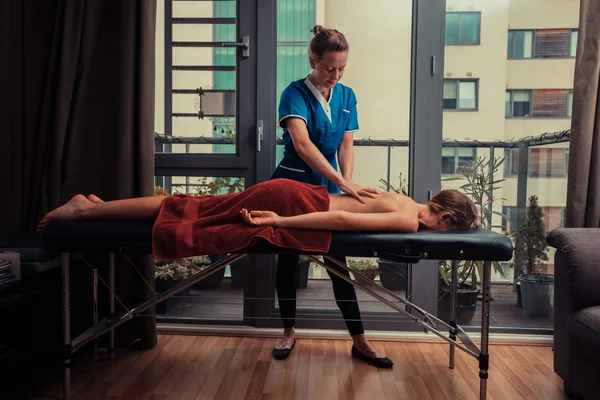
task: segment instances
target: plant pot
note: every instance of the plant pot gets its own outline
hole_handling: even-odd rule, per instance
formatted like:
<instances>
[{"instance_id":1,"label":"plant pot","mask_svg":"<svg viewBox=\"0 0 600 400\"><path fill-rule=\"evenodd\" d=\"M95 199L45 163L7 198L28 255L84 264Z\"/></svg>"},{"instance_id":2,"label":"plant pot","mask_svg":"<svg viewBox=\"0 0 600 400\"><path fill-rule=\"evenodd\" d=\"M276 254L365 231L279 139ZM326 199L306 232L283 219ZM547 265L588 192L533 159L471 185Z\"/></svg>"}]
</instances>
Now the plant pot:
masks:
<instances>
[{"instance_id":1,"label":"plant pot","mask_svg":"<svg viewBox=\"0 0 600 400\"><path fill-rule=\"evenodd\" d=\"M294 284L297 289L306 289L308 284L308 274L311 263L308 259L307 261L302 261L298 263L295 271L294 278Z\"/></svg>"},{"instance_id":2,"label":"plant pot","mask_svg":"<svg viewBox=\"0 0 600 400\"><path fill-rule=\"evenodd\" d=\"M243 265L238 265L235 263L230 265L231 278L232 286L238 288L243 288L244 286L244 272L245 270Z\"/></svg>"},{"instance_id":3,"label":"plant pot","mask_svg":"<svg viewBox=\"0 0 600 400\"><path fill-rule=\"evenodd\" d=\"M371 269L365 269L367 270L363 270L357 271L357 272L363 275L371 280L374 280L377 274L377 270ZM368 286L371 282L368 280L357 274L353 274L354 278L355 281L360 284L364 286Z\"/></svg>"},{"instance_id":4,"label":"plant pot","mask_svg":"<svg viewBox=\"0 0 600 400\"><path fill-rule=\"evenodd\" d=\"M520 282L517 282L516 285L517 298L516 302L518 307L522 308L522 301L521 286Z\"/></svg>"},{"instance_id":5,"label":"plant pot","mask_svg":"<svg viewBox=\"0 0 600 400\"><path fill-rule=\"evenodd\" d=\"M477 302L478 290L473 290L469 284L463 284L458 287L456 302L456 318L455 322L460 325L465 325L470 323L474 316L477 306ZM446 322L450 321L451 299L451 294L450 289L443 289L439 291L438 312L438 318Z\"/></svg>"},{"instance_id":6,"label":"plant pot","mask_svg":"<svg viewBox=\"0 0 600 400\"><path fill-rule=\"evenodd\" d=\"M176 285L181 282L181 280L167 279L155 279L155 291L158 293L164 292L170 289ZM164 314L168 311L167 303L170 299L166 299L156 305L156 314ZM190 295L191 287L187 287L178 293L176 296L185 296Z\"/></svg>"},{"instance_id":7,"label":"plant pot","mask_svg":"<svg viewBox=\"0 0 600 400\"><path fill-rule=\"evenodd\" d=\"M554 298L554 276L545 274L522 274L519 278L521 289L522 305L523 311L526 315L536 317L546 317L550 316L553 310Z\"/></svg>"},{"instance_id":8,"label":"plant pot","mask_svg":"<svg viewBox=\"0 0 600 400\"><path fill-rule=\"evenodd\" d=\"M218 289L224 277L225 272L225 268L223 268L218 271L192 285L193 290L214 289Z\"/></svg>"},{"instance_id":9,"label":"plant pot","mask_svg":"<svg viewBox=\"0 0 600 400\"><path fill-rule=\"evenodd\" d=\"M382 259L377 260L379 267L379 273L382 286L393 291L405 291L407 286L408 272L408 263L400 263Z\"/></svg>"},{"instance_id":10,"label":"plant pot","mask_svg":"<svg viewBox=\"0 0 600 400\"><path fill-rule=\"evenodd\" d=\"M211 289L218 289L224 277L226 267L224 267L218 271L199 281L192 285L192 289L196 290ZM209 257L212 264L228 256L226 254L210 255Z\"/></svg>"}]
</instances>

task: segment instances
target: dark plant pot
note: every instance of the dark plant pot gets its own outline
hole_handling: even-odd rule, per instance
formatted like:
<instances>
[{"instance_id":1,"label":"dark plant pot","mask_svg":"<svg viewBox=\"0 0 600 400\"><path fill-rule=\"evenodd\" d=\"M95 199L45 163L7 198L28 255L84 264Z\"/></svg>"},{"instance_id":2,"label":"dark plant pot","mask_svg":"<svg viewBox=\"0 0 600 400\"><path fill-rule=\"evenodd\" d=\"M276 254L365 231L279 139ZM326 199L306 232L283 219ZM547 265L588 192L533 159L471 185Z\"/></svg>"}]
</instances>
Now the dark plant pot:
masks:
<instances>
[{"instance_id":1,"label":"dark plant pot","mask_svg":"<svg viewBox=\"0 0 600 400\"><path fill-rule=\"evenodd\" d=\"M239 265L234 264L230 265L231 278L232 286L238 288L243 288L244 286L244 272L245 270L243 265Z\"/></svg>"},{"instance_id":2,"label":"dark plant pot","mask_svg":"<svg viewBox=\"0 0 600 400\"><path fill-rule=\"evenodd\" d=\"M160 293L170 289L177 284L181 282L181 280L166 279L155 279L155 292ZM167 313L168 309L168 304L169 299L166 299L156 305L156 314L163 314ZM187 287L175 295L178 296L185 296L190 295L191 287Z\"/></svg>"},{"instance_id":3,"label":"dark plant pot","mask_svg":"<svg viewBox=\"0 0 600 400\"><path fill-rule=\"evenodd\" d=\"M372 269L367 270L357 271L359 273L365 276L371 280L374 280L376 276L377 271ZM372 283L368 280L357 274L353 274L354 276L354 280L358 283L364 285L362 286L367 286Z\"/></svg>"},{"instance_id":4,"label":"dark plant pot","mask_svg":"<svg viewBox=\"0 0 600 400\"><path fill-rule=\"evenodd\" d=\"M408 264L381 259L377 260L379 267L379 273L382 286L393 291L405 291L407 286L408 272Z\"/></svg>"},{"instance_id":5,"label":"dark plant pot","mask_svg":"<svg viewBox=\"0 0 600 400\"><path fill-rule=\"evenodd\" d=\"M218 271L199 281L192 285L193 290L214 289L218 289L224 277L225 271L225 267ZM209 256L212 263L214 263L228 256L225 254L218 254Z\"/></svg>"},{"instance_id":6,"label":"dark plant pot","mask_svg":"<svg viewBox=\"0 0 600 400\"><path fill-rule=\"evenodd\" d=\"M477 302L478 290L472 290L470 285L467 284L460 285L457 292L456 305L456 323L460 325L465 325L470 323L474 316L477 306ZM450 321L451 299L451 291L444 289L439 291L438 312L438 318L446 322Z\"/></svg>"},{"instance_id":7,"label":"dark plant pot","mask_svg":"<svg viewBox=\"0 0 600 400\"><path fill-rule=\"evenodd\" d=\"M218 271L214 273L192 285L193 290L214 289L218 289L224 277L225 272L225 268L223 268Z\"/></svg>"},{"instance_id":8,"label":"dark plant pot","mask_svg":"<svg viewBox=\"0 0 600 400\"><path fill-rule=\"evenodd\" d=\"M521 287L520 282L517 282L516 284L517 300L516 302L518 307L522 308L522 302Z\"/></svg>"},{"instance_id":9,"label":"dark plant pot","mask_svg":"<svg viewBox=\"0 0 600 400\"><path fill-rule=\"evenodd\" d=\"M546 317L550 316L553 310L554 300L554 276L545 274L524 274L519 276L521 287L522 305L523 311L526 315L534 317Z\"/></svg>"},{"instance_id":10,"label":"dark plant pot","mask_svg":"<svg viewBox=\"0 0 600 400\"><path fill-rule=\"evenodd\" d=\"M308 274L311 262L309 261L303 261L298 263L294 276L294 281L296 289L306 289L308 284Z\"/></svg>"}]
</instances>

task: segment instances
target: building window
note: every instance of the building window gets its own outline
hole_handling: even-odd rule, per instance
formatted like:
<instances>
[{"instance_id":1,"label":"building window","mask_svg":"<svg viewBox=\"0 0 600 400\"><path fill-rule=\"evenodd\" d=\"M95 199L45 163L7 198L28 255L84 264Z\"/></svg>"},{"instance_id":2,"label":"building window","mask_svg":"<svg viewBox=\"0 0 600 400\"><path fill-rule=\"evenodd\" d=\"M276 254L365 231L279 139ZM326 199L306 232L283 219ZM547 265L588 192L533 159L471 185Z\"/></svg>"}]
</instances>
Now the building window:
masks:
<instances>
[{"instance_id":1,"label":"building window","mask_svg":"<svg viewBox=\"0 0 600 400\"><path fill-rule=\"evenodd\" d=\"M444 81L443 108L446 110L458 110L473 111L477 110L477 92L478 84L477 80L456 80L446 79Z\"/></svg>"},{"instance_id":2,"label":"building window","mask_svg":"<svg viewBox=\"0 0 600 400\"><path fill-rule=\"evenodd\" d=\"M565 207L557 206L546 206L542 208L544 216L543 218L545 226L547 232L557 228L564 228L565 218Z\"/></svg>"},{"instance_id":3,"label":"building window","mask_svg":"<svg viewBox=\"0 0 600 400\"><path fill-rule=\"evenodd\" d=\"M570 49L571 29L546 29L544 30L537 30L535 36L535 58L553 58L570 57Z\"/></svg>"},{"instance_id":4,"label":"building window","mask_svg":"<svg viewBox=\"0 0 600 400\"><path fill-rule=\"evenodd\" d=\"M308 61L307 50L310 41L314 35L309 31L316 23L316 0L277 0L277 38L276 71L276 89L277 107L278 107L282 91L293 81L304 78L312 72ZM276 150L275 166L283 158L284 150L283 145L277 145ZM283 134L283 130L276 121L276 137L281 138Z\"/></svg>"},{"instance_id":5,"label":"building window","mask_svg":"<svg viewBox=\"0 0 600 400\"><path fill-rule=\"evenodd\" d=\"M481 12L446 12L446 20L445 43L447 45L478 45L480 42L480 26Z\"/></svg>"},{"instance_id":6,"label":"building window","mask_svg":"<svg viewBox=\"0 0 600 400\"><path fill-rule=\"evenodd\" d=\"M447 175L454 175L460 172L461 168L469 167L471 163L475 160L475 148L465 148L443 147L442 150L442 174Z\"/></svg>"},{"instance_id":7,"label":"building window","mask_svg":"<svg viewBox=\"0 0 600 400\"><path fill-rule=\"evenodd\" d=\"M573 97L573 91L572 89L568 91L567 98L567 115L570 119L572 117L572 113Z\"/></svg>"},{"instance_id":8,"label":"building window","mask_svg":"<svg viewBox=\"0 0 600 400\"><path fill-rule=\"evenodd\" d=\"M530 150L529 161L529 177L542 178L566 177L568 170L568 158L569 154L568 149L560 148L534 148Z\"/></svg>"},{"instance_id":9,"label":"building window","mask_svg":"<svg viewBox=\"0 0 600 400\"><path fill-rule=\"evenodd\" d=\"M572 95L572 91L568 89L543 89L525 90L521 89L517 90L511 89L506 92L505 97L505 115L509 118L521 118L525 117L542 118L570 118L571 114Z\"/></svg>"},{"instance_id":10,"label":"building window","mask_svg":"<svg viewBox=\"0 0 600 400\"><path fill-rule=\"evenodd\" d=\"M575 58L577 49L578 34L578 30L573 30L571 31L570 40L570 56Z\"/></svg>"},{"instance_id":11,"label":"building window","mask_svg":"<svg viewBox=\"0 0 600 400\"><path fill-rule=\"evenodd\" d=\"M533 54L534 35L534 31L530 30L526 31L508 31L508 59L525 59L532 58Z\"/></svg>"},{"instance_id":12,"label":"building window","mask_svg":"<svg viewBox=\"0 0 600 400\"><path fill-rule=\"evenodd\" d=\"M502 219L502 232L513 232L517 230L517 206L502 206L502 213L507 217Z\"/></svg>"},{"instance_id":13,"label":"building window","mask_svg":"<svg viewBox=\"0 0 600 400\"><path fill-rule=\"evenodd\" d=\"M236 78L235 71L213 71L214 90L236 90ZM212 118L214 137L232 137L235 131L235 118L220 117ZM213 65L218 66L227 66L236 65L236 50L232 48L213 48ZM213 27L213 35L214 41L231 42L236 41L236 24L215 24ZM213 16L217 18L235 18L236 14L236 4L229 2L215 2L213 5ZM220 153L231 154L236 152L236 145L222 144L213 145L213 153Z\"/></svg>"},{"instance_id":14,"label":"building window","mask_svg":"<svg viewBox=\"0 0 600 400\"><path fill-rule=\"evenodd\" d=\"M506 177L518 175L519 171L519 149L505 149L504 154L504 177Z\"/></svg>"},{"instance_id":15,"label":"building window","mask_svg":"<svg viewBox=\"0 0 600 400\"><path fill-rule=\"evenodd\" d=\"M544 224L547 232L557 228L565 228L565 207L557 206L544 206L542 208ZM502 232L514 232L518 230L517 215L517 206L502 206L502 213L507 217L502 219Z\"/></svg>"},{"instance_id":16,"label":"building window","mask_svg":"<svg viewBox=\"0 0 600 400\"><path fill-rule=\"evenodd\" d=\"M509 59L554 58L562 58L575 57L576 53L578 32L576 29L542 29L538 30L508 30L508 50L507 55Z\"/></svg>"},{"instance_id":17,"label":"building window","mask_svg":"<svg viewBox=\"0 0 600 400\"><path fill-rule=\"evenodd\" d=\"M531 112L531 90L510 90L506 92L506 108L505 112L507 117L529 117Z\"/></svg>"}]
</instances>

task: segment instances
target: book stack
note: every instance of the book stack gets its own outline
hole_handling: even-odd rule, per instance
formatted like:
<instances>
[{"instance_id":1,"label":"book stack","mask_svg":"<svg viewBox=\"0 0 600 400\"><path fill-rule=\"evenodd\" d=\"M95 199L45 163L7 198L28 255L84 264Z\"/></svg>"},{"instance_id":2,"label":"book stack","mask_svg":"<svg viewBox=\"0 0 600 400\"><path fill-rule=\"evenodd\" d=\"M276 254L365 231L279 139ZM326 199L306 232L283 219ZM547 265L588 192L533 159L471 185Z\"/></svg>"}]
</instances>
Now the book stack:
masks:
<instances>
[{"instance_id":1,"label":"book stack","mask_svg":"<svg viewBox=\"0 0 600 400\"><path fill-rule=\"evenodd\" d=\"M0 292L1 292L14 284L16 280L11 270L12 265L11 261L5 260L0 259Z\"/></svg>"}]
</instances>

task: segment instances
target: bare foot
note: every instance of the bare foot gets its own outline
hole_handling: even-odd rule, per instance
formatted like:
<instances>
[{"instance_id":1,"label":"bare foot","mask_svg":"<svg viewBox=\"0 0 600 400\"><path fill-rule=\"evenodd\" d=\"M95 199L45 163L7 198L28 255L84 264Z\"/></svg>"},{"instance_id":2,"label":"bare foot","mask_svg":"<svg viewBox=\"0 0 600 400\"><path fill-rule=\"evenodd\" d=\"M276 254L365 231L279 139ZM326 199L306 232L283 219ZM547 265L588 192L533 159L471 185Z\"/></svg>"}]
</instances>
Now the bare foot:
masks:
<instances>
[{"instance_id":1,"label":"bare foot","mask_svg":"<svg viewBox=\"0 0 600 400\"><path fill-rule=\"evenodd\" d=\"M87 199L93 203L103 203L104 201L97 196L93 194L89 194L87 197Z\"/></svg>"},{"instance_id":2,"label":"bare foot","mask_svg":"<svg viewBox=\"0 0 600 400\"><path fill-rule=\"evenodd\" d=\"M295 332L294 328L286 328L285 330L284 328L284 333L283 337L279 343L275 346L275 349L290 349L292 346L294 342L295 336Z\"/></svg>"},{"instance_id":3,"label":"bare foot","mask_svg":"<svg viewBox=\"0 0 600 400\"><path fill-rule=\"evenodd\" d=\"M39 224L37 228L38 232L44 228L50 220L73 220L77 218L81 213L85 209L90 207L93 204L84 196L79 194L75 196L68 202L62 206L46 214Z\"/></svg>"},{"instance_id":4,"label":"bare foot","mask_svg":"<svg viewBox=\"0 0 600 400\"><path fill-rule=\"evenodd\" d=\"M376 352L376 351L371 345L366 338L364 334L360 334L362 335L357 335L353 336L354 345L359 351L362 355L372 358L383 358L384 356Z\"/></svg>"}]
</instances>

